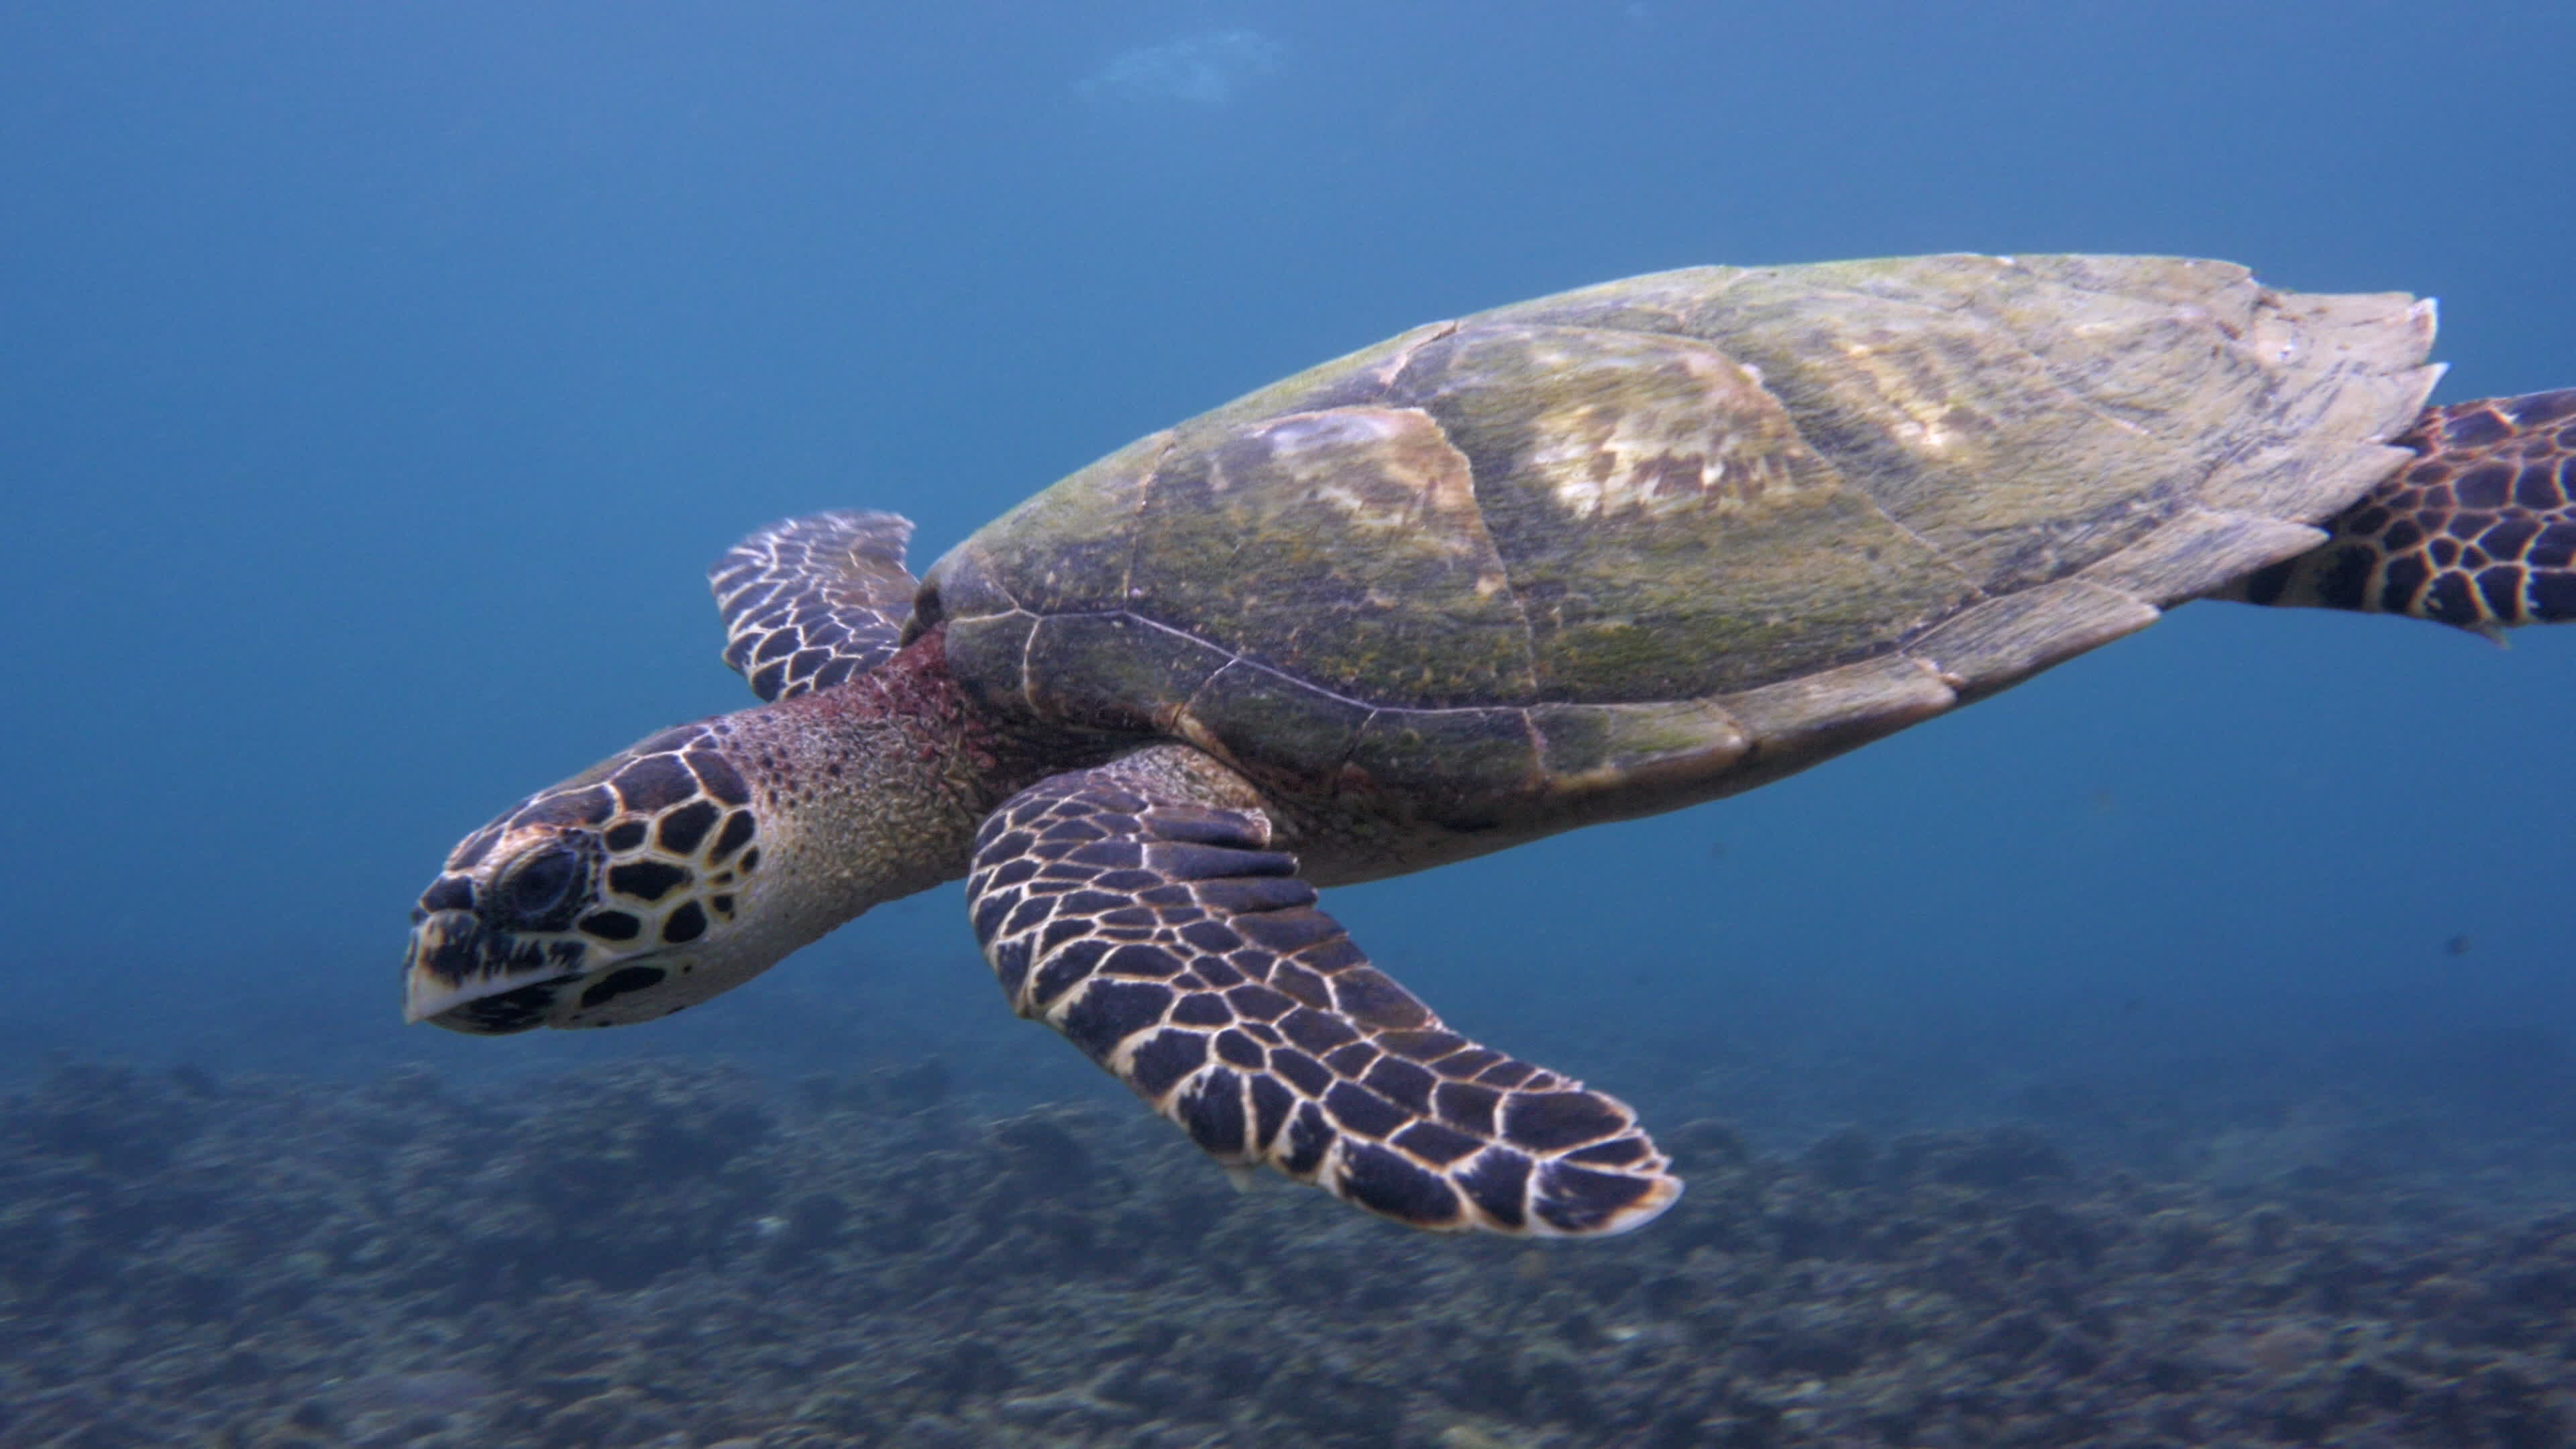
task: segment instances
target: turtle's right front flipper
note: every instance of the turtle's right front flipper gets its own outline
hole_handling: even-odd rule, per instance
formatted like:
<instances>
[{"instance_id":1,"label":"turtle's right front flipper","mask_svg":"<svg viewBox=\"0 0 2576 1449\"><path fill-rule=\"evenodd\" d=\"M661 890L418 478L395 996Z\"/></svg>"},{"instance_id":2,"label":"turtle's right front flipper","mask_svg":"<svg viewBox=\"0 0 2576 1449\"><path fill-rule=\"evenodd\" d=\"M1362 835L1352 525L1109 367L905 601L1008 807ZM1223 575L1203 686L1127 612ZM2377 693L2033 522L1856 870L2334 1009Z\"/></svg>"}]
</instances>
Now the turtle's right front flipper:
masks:
<instances>
[{"instance_id":1,"label":"turtle's right front flipper","mask_svg":"<svg viewBox=\"0 0 2576 1449\"><path fill-rule=\"evenodd\" d=\"M2330 536L2314 550L2252 574L2221 595L2254 603L2400 613L2490 633L2504 627L2576 621L2576 388L2429 408L2397 443L2420 455L2323 526Z\"/></svg>"},{"instance_id":2,"label":"turtle's right front flipper","mask_svg":"<svg viewBox=\"0 0 2576 1449\"><path fill-rule=\"evenodd\" d=\"M1297 877L1294 857L1268 850L1270 827L1251 788L1208 756L1182 746L1156 746L1101 767L1050 777L1007 801L980 830L968 890L977 935L1017 1011L1055 1027L1227 1164L1267 1163L1367 1209L1417 1227L1557 1235L1615 1233L1647 1222L1677 1198L1681 1186L1624 1103L1460 1037L1370 962Z\"/></svg>"}]
</instances>

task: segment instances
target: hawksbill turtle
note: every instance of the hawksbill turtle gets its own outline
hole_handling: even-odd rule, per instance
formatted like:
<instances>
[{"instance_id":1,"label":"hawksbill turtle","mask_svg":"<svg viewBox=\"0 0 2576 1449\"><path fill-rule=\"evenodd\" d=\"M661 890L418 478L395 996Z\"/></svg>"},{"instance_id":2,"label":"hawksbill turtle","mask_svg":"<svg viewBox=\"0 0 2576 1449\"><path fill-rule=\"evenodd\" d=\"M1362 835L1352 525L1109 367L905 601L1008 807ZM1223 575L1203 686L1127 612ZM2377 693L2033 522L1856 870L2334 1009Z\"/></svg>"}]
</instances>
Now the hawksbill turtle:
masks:
<instances>
[{"instance_id":1,"label":"hawksbill turtle","mask_svg":"<svg viewBox=\"0 0 2576 1449\"><path fill-rule=\"evenodd\" d=\"M1270 1164L1375 1213L1421 1227L1580 1235L1631 1229L1670 1205L1681 1186L1628 1105L1460 1035L1378 968L1317 902L1316 887L1414 872L1582 825L1675 809L1750 788L2007 687L2202 597L2404 614L2483 631L2576 615L2576 390L2427 408L2434 307L2406 296L2284 293L2233 264L2165 258L1947 256L1646 275L1414 329L1132 444L1018 505L912 578L901 517L838 511L773 525L728 551L710 571L735 667L764 704L660 733L521 803L464 839L417 903L405 968L408 1018L483 1035L656 1019L737 985L874 906L964 876L974 931L1013 1008L1055 1028L1228 1165Z\"/></svg>"}]
</instances>

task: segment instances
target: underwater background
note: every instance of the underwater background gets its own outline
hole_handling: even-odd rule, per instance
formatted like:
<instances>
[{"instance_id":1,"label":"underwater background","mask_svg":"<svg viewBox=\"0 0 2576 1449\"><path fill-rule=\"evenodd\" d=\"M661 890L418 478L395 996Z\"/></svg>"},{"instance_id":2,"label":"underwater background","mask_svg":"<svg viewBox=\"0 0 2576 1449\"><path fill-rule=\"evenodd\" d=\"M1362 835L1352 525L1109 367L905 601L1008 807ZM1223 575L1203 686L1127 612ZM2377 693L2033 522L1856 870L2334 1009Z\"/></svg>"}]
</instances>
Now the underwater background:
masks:
<instances>
[{"instance_id":1,"label":"underwater background","mask_svg":"<svg viewBox=\"0 0 2576 1449\"><path fill-rule=\"evenodd\" d=\"M911 515L918 567L1022 496L1139 435L1414 324L1645 270L1952 250L2177 252L2242 260L2275 286L2438 295L2447 400L2576 385L2575 205L2562 4L1204 3L1173 4L116 6L20 2L0 10L0 671L11 921L0 945L0 1334L1 1443L372 1442L1543 1443L2000 1442L2094 1388L2109 1409L2019 1442L2561 1442L2576 1429L2576 1120L2576 980L2565 967L2576 629L2484 640L2416 622L2205 604L1993 700L1747 796L1328 897L1378 962L1466 1032L1625 1097L1686 1150L1690 1210L1622 1245L1550 1249L1410 1236L1273 1181L1245 1198L1053 1035L1009 1017L950 887L883 908L720 1001L647 1028L483 1040L399 1024L405 913L452 843L511 802L670 722L741 707L701 570L753 526L833 506ZM1731 1280L1708 1262L1905 1261L1858 1225L1901 1217L1924 1180L2019 1223L2036 1180L2103 1242L2070 1300L2245 1272L2157 1250L2119 1267L2128 1224L2181 1212L2259 1259L2337 1221L2448 1266L2252 1304L2168 1328L2188 1371L2050 1349L1973 1346L1995 1314L1967 1307L1845 1356L1744 1358L1748 1320L1653 1296L1693 1267L1708 1303L1885 1305L1851 1281ZM622 1339L758 1273L844 1288L769 1337L817 1356L760 1379L578 1366L533 1371L493 1315L590 1313L535 1340ZM502 1171L552 1134L592 1146L639 1118L687 1122L708 1149L568 1208ZM483 1191L559 1214L488 1265L404 1203ZM1186 1285L1221 1257L1235 1305L1311 1273L1342 1285L1192 1338ZM2003 1353L1976 1409L1924 1387L1901 1413L1841 1382ZM321 1204L205 1247L185 1287L165 1262L192 1228L309 1189ZM997 1325L1086 1282L1050 1341L1108 1355L1044 1369ZM1060 1240L1009 1215L1164 1201L1139 1230ZM855 1227L897 1197L923 1222L987 1202L991 1244ZM573 1251L627 1214L690 1224L591 1271ZM2353 1315L2487 1355L2416 1361L2352 1336ZM1849 1197L1811 1253L1764 1194ZM2490 1272L2512 1331L2415 1290ZM239 1343L329 1299L339 1317L243 1366ZM859 1361L913 1364L819 1411L813 1387ZM167 1416L109 1410L167 1350ZM1906 1292L2027 1300L2023 1269ZM287 1307L253 1289L304 1252L317 1281ZM329 1212L402 1250L304 1243ZM694 1162L730 1188L646 1211ZM2242 1408L2314 1380L2339 1408ZM2055 1165L1943 1176L1941 1152ZM1099 1386L1164 1358L1165 1398ZM933 1332L911 1307L979 1282ZM1991 1398L2046 1364L2046 1401Z\"/></svg>"}]
</instances>

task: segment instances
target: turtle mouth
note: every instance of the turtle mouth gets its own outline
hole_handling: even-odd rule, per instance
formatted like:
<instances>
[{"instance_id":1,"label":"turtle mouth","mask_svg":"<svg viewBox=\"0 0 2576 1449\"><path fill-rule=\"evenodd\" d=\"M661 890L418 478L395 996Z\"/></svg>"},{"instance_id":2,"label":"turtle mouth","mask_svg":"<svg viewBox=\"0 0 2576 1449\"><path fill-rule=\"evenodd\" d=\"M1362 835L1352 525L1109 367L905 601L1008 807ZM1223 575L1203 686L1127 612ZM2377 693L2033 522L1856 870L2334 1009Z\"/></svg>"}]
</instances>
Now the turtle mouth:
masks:
<instances>
[{"instance_id":1,"label":"turtle mouth","mask_svg":"<svg viewBox=\"0 0 2576 1449\"><path fill-rule=\"evenodd\" d=\"M404 966L405 1022L425 1021L470 1034L507 1034L543 1025L559 993L584 975L590 950L581 940L563 937L524 937L489 928L470 910L446 909L426 912L412 928Z\"/></svg>"}]
</instances>

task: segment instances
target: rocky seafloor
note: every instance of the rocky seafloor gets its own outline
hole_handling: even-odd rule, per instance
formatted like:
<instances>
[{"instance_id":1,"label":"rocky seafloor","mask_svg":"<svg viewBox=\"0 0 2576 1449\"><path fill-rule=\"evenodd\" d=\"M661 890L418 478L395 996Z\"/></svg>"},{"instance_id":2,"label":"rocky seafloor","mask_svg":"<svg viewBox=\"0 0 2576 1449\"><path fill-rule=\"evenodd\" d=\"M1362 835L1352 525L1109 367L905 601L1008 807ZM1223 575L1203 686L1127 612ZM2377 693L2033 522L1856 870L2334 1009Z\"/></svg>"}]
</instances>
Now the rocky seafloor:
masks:
<instances>
[{"instance_id":1,"label":"rocky seafloor","mask_svg":"<svg viewBox=\"0 0 2576 1449\"><path fill-rule=\"evenodd\" d=\"M1270 1177L1242 1192L1158 1121L1088 1102L1002 1115L924 1062L770 1088L722 1067L640 1063L470 1088L415 1068L360 1086L66 1062L0 1104L0 1446L648 1445L780 1449L849 1445L1493 1446L2556 1445L2576 1442L2576 1214L2455 1153L2324 1149L2295 1116L2206 1140L2185 1171L2124 1166L2072 1108L2063 1123L1870 1136L1848 1129L1767 1154L1713 1118L1664 1127L1691 1189L1665 1219L1617 1241L1554 1244L1409 1234Z\"/></svg>"}]
</instances>

